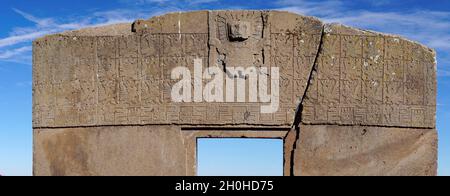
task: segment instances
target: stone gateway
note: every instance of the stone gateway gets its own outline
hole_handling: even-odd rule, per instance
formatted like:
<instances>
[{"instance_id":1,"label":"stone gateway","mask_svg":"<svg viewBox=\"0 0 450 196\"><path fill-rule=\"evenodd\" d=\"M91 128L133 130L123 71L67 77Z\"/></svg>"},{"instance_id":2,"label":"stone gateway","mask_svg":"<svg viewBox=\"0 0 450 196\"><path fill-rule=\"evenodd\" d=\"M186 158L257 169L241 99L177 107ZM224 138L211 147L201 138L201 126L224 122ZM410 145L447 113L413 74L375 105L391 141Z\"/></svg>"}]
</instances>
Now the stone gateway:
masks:
<instances>
[{"instance_id":1,"label":"stone gateway","mask_svg":"<svg viewBox=\"0 0 450 196\"><path fill-rule=\"evenodd\" d=\"M197 138L278 138L284 140L284 175L437 175L437 133L435 128L436 102L436 68L435 51L424 46L397 36L356 29L338 24L325 24L316 18L278 11L199 11L184 13L173 13L144 20L138 20L131 24L122 24L78 30L43 37L33 41L33 117L34 153L33 169L34 175L196 175L196 154ZM199 70L219 70L224 77L216 77L215 88L224 87L223 102L206 102L195 90L198 85L207 86L213 77L199 79L193 62L201 62ZM186 86L192 87L192 97L186 98L192 102L173 102L172 87L180 81L172 77L172 70L182 67L190 71L192 79ZM256 74L268 81L253 83L247 73L229 71L235 67L258 70ZM256 87L269 95L276 94L271 100L259 101L264 97L248 98ZM226 83L234 79L241 79L245 84L227 91ZM277 103L276 111L268 112L260 111L268 102Z\"/></svg>"}]
</instances>

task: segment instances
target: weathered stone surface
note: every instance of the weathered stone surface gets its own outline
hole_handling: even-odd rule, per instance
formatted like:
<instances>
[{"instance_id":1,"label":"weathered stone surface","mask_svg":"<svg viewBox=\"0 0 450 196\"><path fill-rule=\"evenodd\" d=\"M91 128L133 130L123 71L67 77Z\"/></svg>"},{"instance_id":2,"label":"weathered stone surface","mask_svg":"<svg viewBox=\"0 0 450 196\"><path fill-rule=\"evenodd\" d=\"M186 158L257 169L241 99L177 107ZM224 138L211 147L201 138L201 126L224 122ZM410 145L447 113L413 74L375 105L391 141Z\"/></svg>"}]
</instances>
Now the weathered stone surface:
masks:
<instances>
[{"instance_id":1,"label":"weathered stone surface","mask_svg":"<svg viewBox=\"0 0 450 196\"><path fill-rule=\"evenodd\" d=\"M118 36L131 35L133 34L132 29L132 28L129 23L122 23L118 24L109 25L105 26L95 27L86 28L79 30L68 31L61 33L61 35L72 36Z\"/></svg>"},{"instance_id":2,"label":"weathered stone surface","mask_svg":"<svg viewBox=\"0 0 450 196\"><path fill-rule=\"evenodd\" d=\"M173 176L186 175L186 150L183 144L183 139L179 127L161 126L153 126L131 127L123 126L125 127L104 127L53 129L40 129L34 130L34 175L53 175L57 176L64 175L72 176L99 175L113 176L122 175L138 175Z\"/></svg>"},{"instance_id":3,"label":"weathered stone surface","mask_svg":"<svg viewBox=\"0 0 450 196\"><path fill-rule=\"evenodd\" d=\"M134 23L132 27L132 31L141 34L180 34L178 33L187 34L203 34L208 33L208 11L195 11L193 12L183 12L171 13L160 16L157 16L147 20L138 20Z\"/></svg>"},{"instance_id":4,"label":"weathered stone surface","mask_svg":"<svg viewBox=\"0 0 450 196\"><path fill-rule=\"evenodd\" d=\"M396 36L361 30L335 24L324 24L316 18L278 11L198 11L186 13L172 13L145 20L138 20L132 24L122 24L78 30L44 37L33 42L33 118L34 140L34 175L196 175L196 138L221 138L225 137L248 138L276 138L284 140L284 175L436 175L437 137L435 129L436 97L436 66L434 50ZM194 59L202 59L202 70L214 67L224 72L223 81L241 79L245 82L251 80L250 74L232 73L228 67L267 68L266 72L258 70L257 75L270 78L273 69L280 68L280 76L275 83L280 88L279 109L276 113L262 113L261 106L267 103L249 101L250 87L235 89L230 101L210 103L192 98L192 102L175 103L171 99L171 90L176 81L170 77L174 67L185 67L194 74ZM206 81L192 75L192 82L205 86ZM265 85L257 82L271 92L274 85ZM237 100L238 95L243 93L246 100Z\"/></svg>"},{"instance_id":5,"label":"weathered stone surface","mask_svg":"<svg viewBox=\"0 0 450 196\"><path fill-rule=\"evenodd\" d=\"M368 125L402 127L435 128L436 100L436 69L435 52L419 44L394 36L359 30L337 24L325 25L322 48L319 54L313 75L304 102L302 117L302 122L308 124Z\"/></svg>"},{"instance_id":6,"label":"weathered stone surface","mask_svg":"<svg viewBox=\"0 0 450 196\"><path fill-rule=\"evenodd\" d=\"M437 132L433 129L413 129L354 126L320 125L302 125L295 152L294 165L294 175L311 175L315 176L328 175L369 175L418 176L436 175L437 167Z\"/></svg>"},{"instance_id":7,"label":"weathered stone surface","mask_svg":"<svg viewBox=\"0 0 450 196\"><path fill-rule=\"evenodd\" d=\"M291 125L299 99L304 93L312 66L319 47L322 23L316 19L283 12L249 11L218 11L210 12L202 11L189 13L175 13L153 18L149 20L139 20L133 24L134 33L119 33L124 31L123 25L82 30L44 37L34 42L34 92L33 127L52 127L110 125L175 124L262 125ZM194 58L203 58L203 68L214 66L247 67L252 66L269 68L275 66L280 67L280 109L275 114L260 114L261 103L236 102L232 104L216 103L188 103L176 104L171 101L171 88L176 81L170 78L171 69L180 66L186 66L193 73ZM246 40L233 39L228 30L234 24L235 33L245 33ZM280 20L290 21L289 25L280 25ZM233 79L234 75L226 75Z\"/></svg>"}]
</instances>

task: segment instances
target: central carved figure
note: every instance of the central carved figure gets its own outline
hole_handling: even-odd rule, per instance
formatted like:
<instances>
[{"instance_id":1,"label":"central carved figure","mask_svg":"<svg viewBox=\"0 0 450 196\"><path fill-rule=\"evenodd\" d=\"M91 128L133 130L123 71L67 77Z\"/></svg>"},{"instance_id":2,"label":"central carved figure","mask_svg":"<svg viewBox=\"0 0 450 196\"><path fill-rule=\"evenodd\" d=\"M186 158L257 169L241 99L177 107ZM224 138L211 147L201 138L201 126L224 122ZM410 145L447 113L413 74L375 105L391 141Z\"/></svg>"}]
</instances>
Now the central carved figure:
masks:
<instances>
[{"instance_id":1,"label":"central carved figure","mask_svg":"<svg viewBox=\"0 0 450 196\"><path fill-rule=\"evenodd\" d=\"M239 41L241 42L246 40L250 37L251 31L251 26L250 22L238 21L236 22L232 22L228 24L229 30L229 36L231 41Z\"/></svg>"},{"instance_id":2,"label":"central carved figure","mask_svg":"<svg viewBox=\"0 0 450 196\"><path fill-rule=\"evenodd\" d=\"M268 67L265 63L265 53L270 52L269 47L264 52L264 41L268 42L269 40L263 38L264 36L264 28L265 23L264 18L268 16L261 12L243 12L244 14L237 12L235 13L216 13L211 15L214 23L210 31L210 44L212 48L210 52L211 57L210 62L210 66L217 66L221 68L225 71L227 66L232 67L242 67L246 68L251 67L260 67L264 66ZM234 75L228 72L227 73L228 77L236 77L245 78L241 75Z\"/></svg>"}]
</instances>

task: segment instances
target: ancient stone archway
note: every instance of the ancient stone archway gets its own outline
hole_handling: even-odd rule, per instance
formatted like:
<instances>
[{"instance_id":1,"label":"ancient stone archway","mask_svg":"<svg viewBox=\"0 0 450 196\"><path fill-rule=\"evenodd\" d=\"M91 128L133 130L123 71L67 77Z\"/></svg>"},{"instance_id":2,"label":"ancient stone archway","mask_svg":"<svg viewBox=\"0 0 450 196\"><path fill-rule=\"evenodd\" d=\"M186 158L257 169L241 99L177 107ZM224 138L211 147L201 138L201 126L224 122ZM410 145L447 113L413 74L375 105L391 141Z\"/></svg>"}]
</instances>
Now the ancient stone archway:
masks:
<instances>
[{"instance_id":1,"label":"ancient stone archway","mask_svg":"<svg viewBox=\"0 0 450 196\"><path fill-rule=\"evenodd\" d=\"M316 18L276 11L201 11L184 13L174 13L136 22L74 31L43 37L33 42L33 101L34 175L195 175L195 138L200 137L234 137L283 138L285 142L285 175L437 175L437 136L435 128L436 88L436 64L434 51L417 43L396 36L361 30L337 24L325 24ZM248 81L247 74L230 73L230 67L247 67L265 68L256 75L270 77L278 74L271 71L279 68L279 77L267 85L268 92L273 92L279 86L276 112L263 112L262 107L268 104L248 97L254 93L250 87L234 90L232 96L223 95L223 102L209 102L192 94L192 102L175 103L171 98L171 89L177 81L170 76L174 68L183 66L195 74L194 60L203 62L201 71L215 67L225 72L223 80L239 78ZM193 76L192 82L205 88L203 79ZM239 93L244 93L242 102L238 100Z\"/></svg>"}]
</instances>

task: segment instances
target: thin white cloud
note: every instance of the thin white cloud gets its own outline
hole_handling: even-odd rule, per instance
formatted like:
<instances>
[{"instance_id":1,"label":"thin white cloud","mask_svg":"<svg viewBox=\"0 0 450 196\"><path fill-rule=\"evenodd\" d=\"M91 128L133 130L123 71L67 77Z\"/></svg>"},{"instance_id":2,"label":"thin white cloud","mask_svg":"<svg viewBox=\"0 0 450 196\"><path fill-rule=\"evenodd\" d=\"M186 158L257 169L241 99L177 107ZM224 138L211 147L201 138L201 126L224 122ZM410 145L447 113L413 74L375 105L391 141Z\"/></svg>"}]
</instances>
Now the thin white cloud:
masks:
<instances>
[{"instance_id":1,"label":"thin white cloud","mask_svg":"<svg viewBox=\"0 0 450 196\"><path fill-rule=\"evenodd\" d=\"M174 4L188 4L192 5L199 4L211 3L219 1L220 0L122 0L122 1L127 3L144 4L169 4L167 3Z\"/></svg>"},{"instance_id":2,"label":"thin white cloud","mask_svg":"<svg viewBox=\"0 0 450 196\"><path fill-rule=\"evenodd\" d=\"M14 45L16 44L25 42L30 41L36 38L52 32L51 30L47 31L39 31L28 34L24 34L11 36L6 38L0 39L0 48L2 48L8 46Z\"/></svg>"},{"instance_id":3,"label":"thin white cloud","mask_svg":"<svg viewBox=\"0 0 450 196\"><path fill-rule=\"evenodd\" d=\"M40 18L19 9L12 9L17 13L27 20L34 23L36 25L29 27L17 27L13 29L8 37L0 38L0 49L10 46L32 41L32 40L45 35L70 30L91 27L113 24L120 23L131 22L138 18L147 18L156 14L160 14L173 10L169 9L161 9L152 11L120 9L95 12L90 15L78 18L73 18L72 21L64 23L60 22L53 18ZM203 1L212 1L210 0L200 0Z\"/></svg>"},{"instance_id":4,"label":"thin white cloud","mask_svg":"<svg viewBox=\"0 0 450 196\"><path fill-rule=\"evenodd\" d=\"M345 7L339 2L331 0L320 3L304 3L292 4L293 6L280 8L286 10L306 15L315 15L327 22L336 22L348 25L390 33L402 35L408 38L419 41L433 48L440 49L450 49L449 40L450 42L450 12L436 12L423 10L407 12L375 12L363 10L351 10ZM280 0L280 5L284 5L292 0ZM324 12L319 10L329 10Z\"/></svg>"},{"instance_id":5,"label":"thin white cloud","mask_svg":"<svg viewBox=\"0 0 450 196\"><path fill-rule=\"evenodd\" d=\"M446 50L450 49L449 40L450 42L450 13L436 12L415 11L406 13L390 12L379 12L359 11L361 12L345 13L339 16L324 17L324 20L328 22L337 22L363 28L367 28L385 32L399 34L411 39L419 41L433 48Z\"/></svg>"},{"instance_id":6,"label":"thin white cloud","mask_svg":"<svg viewBox=\"0 0 450 196\"><path fill-rule=\"evenodd\" d=\"M272 4L282 10L286 10L306 15L311 15L319 17L327 22L336 22L367 29L402 35L410 39L416 40L438 50L440 64L444 58L450 58L450 24L450 12L432 12L424 10L420 10L405 12L378 12L363 10L355 10L350 8L340 0L311 1L309 0L277 0ZM191 1L183 0L119 0L128 4L145 4L148 6L139 6L133 9L119 9L95 12L88 15L76 18L44 18L38 17L19 9L12 9L17 13L29 21L34 23L34 26L24 27L17 27L13 29L8 37L0 38L0 50L4 53L13 51L19 48L33 40L44 35L68 30L126 22L130 22L138 18L148 18L155 15L159 15L171 11L177 11L197 8L204 4L222 2L218 0L195 0ZM390 0L383 0L383 2L376 5L385 5L390 3ZM21 55L20 54L9 57L14 58Z\"/></svg>"},{"instance_id":7,"label":"thin white cloud","mask_svg":"<svg viewBox=\"0 0 450 196\"><path fill-rule=\"evenodd\" d=\"M19 9L13 8L13 11L35 25L24 27L14 27L7 37L0 38L0 61L4 61L25 64L31 64L31 52L25 50L24 44L29 46L31 49L31 41L44 35L57 33L70 30L114 24L131 22L138 18L148 18L152 16L162 14L171 11L179 10L176 8L168 7L163 9L155 8L145 10L141 9L119 9L95 12L85 16L70 18L44 18L38 17ZM197 2L209 2L212 0L199 0Z\"/></svg>"},{"instance_id":8,"label":"thin white cloud","mask_svg":"<svg viewBox=\"0 0 450 196\"><path fill-rule=\"evenodd\" d=\"M31 41L35 39L44 35L66 30L73 28L81 27L81 26L69 23L70 24L60 24L56 23L54 19L50 18L41 18L37 17L18 9L13 9L13 11L20 15L25 19L35 24L34 26L28 27L16 27L10 32L8 37L0 38L0 59L1 61L18 63L23 64L31 64Z\"/></svg>"},{"instance_id":9,"label":"thin white cloud","mask_svg":"<svg viewBox=\"0 0 450 196\"><path fill-rule=\"evenodd\" d=\"M1 55L0 61L4 61L26 63L30 63L31 55L30 51L26 51L21 47L25 44L29 44L31 47L31 41L39 37L50 34L71 30L89 27L93 27L121 23L131 22L139 18L150 18L151 16L160 15L167 12L184 10L188 9L192 9L203 4L212 3L220 0L133 0L121 0L122 2L138 4L143 4L147 5L132 9L118 9L94 12L84 16L72 18L55 18L49 17L45 18L39 17L20 9L14 8L12 10L27 20L33 23L33 26L23 27L14 27L7 37L0 38L0 54ZM25 58L26 54L30 57Z\"/></svg>"},{"instance_id":10,"label":"thin white cloud","mask_svg":"<svg viewBox=\"0 0 450 196\"><path fill-rule=\"evenodd\" d=\"M34 23L34 26L24 27L16 27L10 32L8 37L0 38L0 61L5 61L25 64L29 64L31 61L31 41L39 37L50 34L76 29L106 25L127 22L131 22L137 14L132 10L113 10L105 12L96 12L89 16L79 18L75 18L68 22L59 22L53 18L40 18L19 9L13 9L13 11L17 13L30 22ZM22 46L26 44L29 46Z\"/></svg>"},{"instance_id":11,"label":"thin white cloud","mask_svg":"<svg viewBox=\"0 0 450 196\"><path fill-rule=\"evenodd\" d=\"M423 10L392 11L386 12L380 11L356 10L351 8L342 3L344 1L330 0L320 1L322 2L303 0L279 0L275 2L281 9L305 15L311 15L319 17L326 22L336 22L360 28L373 30L393 34L397 34L424 44L432 48L436 49L438 58L438 77L450 77L450 43L450 12ZM390 0L386 0L375 6L381 6L389 4Z\"/></svg>"},{"instance_id":12,"label":"thin white cloud","mask_svg":"<svg viewBox=\"0 0 450 196\"><path fill-rule=\"evenodd\" d=\"M323 16L330 16L335 14L336 12L336 8L339 8L343 6L343 2L336 0L331 0L320 2L316 1L298 0L277 0L275 3L279 6L281 10L284 10L302 14L307 15L311 15L320 17Z\"/></svg>"},{"instance_id":13,"label":"thin white cloud","mask_svg":"<svg viewBox=\"0 0 450 196\"><path fill-rule=\"evenodd\" d=\"M55 33L57 32L85 26L78 23L71 23L63 24L65 23L60 24L56 22L53 18L42 18L36 17L30 14L18 9L12 9L17 13L27 20L34 23L35 25L31 27L17 27L12 30L9 37L1 38L0 41L0 49L22 43L26 42L30 42L32 40L47 34Z\"/></svg>"},{"instance_id":14,"label":"thin white cloud","mask_svg":"<svg viewBox=\"0 0 450 196\"><path fill-rule=\"evenodd\" d=\"M0 59L6 59L10 58L19 54L21 54L25 52L29 52L33 49L32 48L31 46L23 46L25 47L15 48L17 49L8 50L0 52Z\"/></svg>"},{"instance_id":15,"label":"thin white cloud","mask_svg":"<svg viewBox=\"0 0 450 196\"><path fill-rule=\"evenodd\" d=\"M0 50L0 61L17 63L18 64L22 64L29 65L31 62L31 56L32 47L28 45L26 45L24 46L15 48L11 48Z\"/></svg>"},{"instance_id":16,"label":"thin white cloud","mask_svg":"<svg viewBox=\"0 0 450 196\"><path fill-rule=\"evenodd\" d=\"M13 8L13 11L19 14L24 17L24 18L41 26L49 26L54 25L54 23L53 19L48 18L44 19L38 18L32 15L15 8Z\"/></svg>"}]
</instances>

